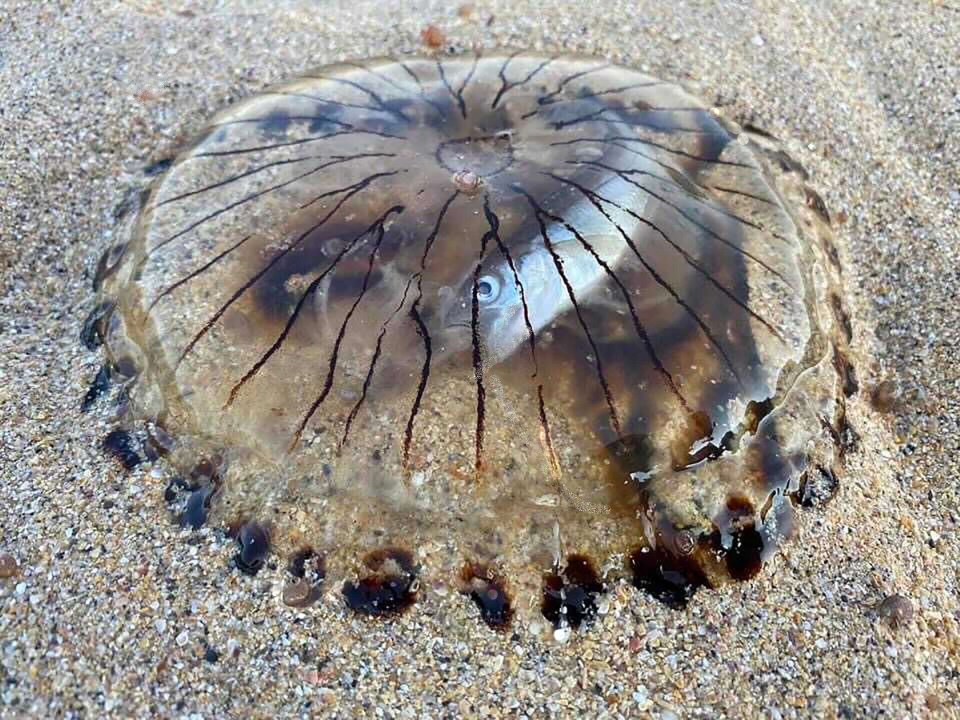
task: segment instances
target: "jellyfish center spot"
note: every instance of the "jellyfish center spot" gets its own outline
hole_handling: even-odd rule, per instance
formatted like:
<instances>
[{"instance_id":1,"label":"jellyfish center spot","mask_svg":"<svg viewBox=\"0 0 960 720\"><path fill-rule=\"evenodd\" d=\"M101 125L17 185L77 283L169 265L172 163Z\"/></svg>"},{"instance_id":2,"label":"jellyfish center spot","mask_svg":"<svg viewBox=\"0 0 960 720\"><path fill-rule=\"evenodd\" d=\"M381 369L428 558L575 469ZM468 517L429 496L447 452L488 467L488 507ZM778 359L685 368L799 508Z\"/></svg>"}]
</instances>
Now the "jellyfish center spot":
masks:
<instances>
[{"instance_id":1,"label":"jellyfish center spot","mask_svg":"<svg viewBox=\"0 0 960 720\"><path fill-rule=\"evenodd\" d=\"M512 143L509 133L497 133L489 136L471 136L445 141L438 146L436 153L437 162L443 167L453 173L455 183L467 186L478 186L483 179L497 174L508 168L514 161Z\"/></svg>"}]
</instances>

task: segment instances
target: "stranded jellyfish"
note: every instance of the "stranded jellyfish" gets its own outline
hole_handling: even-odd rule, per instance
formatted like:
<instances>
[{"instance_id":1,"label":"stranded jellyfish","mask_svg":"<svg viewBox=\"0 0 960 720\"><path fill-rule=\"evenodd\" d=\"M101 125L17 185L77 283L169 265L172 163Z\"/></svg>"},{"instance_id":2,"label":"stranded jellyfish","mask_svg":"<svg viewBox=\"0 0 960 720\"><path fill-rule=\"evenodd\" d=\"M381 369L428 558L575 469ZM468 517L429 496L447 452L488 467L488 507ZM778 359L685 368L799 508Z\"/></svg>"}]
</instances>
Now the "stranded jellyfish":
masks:
<instances>
[{"instance_id":1,"label":"stranded jellyfish","mask_svg":"<svg viewBox=\"0 0 960 720\"><path fill-rule=\"evenodd\" d=\"M742 131L677 85L593 58L516 53L379 59L328 66L244 100L222 113L170 164L121 223L121 242L106 253L98 271L99 306L86 328L103 336L112 374L123 378L127 429L149 428L150 443L177 476L167 498L180 497L182 524L232 526L245 554L252 539L286 555L308 545L324 558L329 592L365 614L396 611L437 582L462 585L461 602L473 598L494 620L539 606L558 625L589 619L605 589L621 576L672 604L682 604L695 587L751 577L791 526L792 508L808 497L807 484L833 475L843 428L843 389L855 383L844 353L848 337L827 213L799 167L768 136ZM466 582L463 567L483 568Z\"/></svg>"}]
</instances>

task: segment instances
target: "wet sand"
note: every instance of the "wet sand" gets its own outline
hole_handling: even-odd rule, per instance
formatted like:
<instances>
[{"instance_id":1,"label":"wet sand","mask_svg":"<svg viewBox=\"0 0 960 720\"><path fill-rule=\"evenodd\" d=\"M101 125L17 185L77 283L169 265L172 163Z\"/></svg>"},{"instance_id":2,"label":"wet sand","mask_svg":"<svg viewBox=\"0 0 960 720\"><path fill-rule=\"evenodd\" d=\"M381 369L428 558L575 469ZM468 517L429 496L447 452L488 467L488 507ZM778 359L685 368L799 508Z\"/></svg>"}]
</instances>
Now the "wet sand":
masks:
<instances>
[{"instance_id":1,"label":"wet sand","mask_svg":"<svg viewBox=\"0 0 960 720\"><path fill-rule=\"evenodd\" d=\"M960 7L953 2L800 3L477 2L466 18L448 3L173 2L130 0L119 2L8 2L0 12L0 549L18 568L0 559L0 578L0 717L394 717L553 716L666 717L960 717L960 606L957 569L960 406L958 267L960 263L960 92L955 38L960 37ZM188 139L214 111L268 83L334 60L419 50L421 29L431 23L444 32L449 49L507 46L597 54L685 84L731 119L775 134L808 171L834 218L854 334L854 360L862 390L847 407L860 447L848 457L833 500L799 515L798 534L754 581L697 593L685 611L674 611L627 585L616 586L594 626L558 645L522 623L499 635L478 622L476 610L449 586L427 585L414 609L393 622L371 622L347 613L332 588L315 606L299 611L280 602L286 569L279 558L252 580L230 567L235 544L213 528L190 534L173 526L162 501L165 477L147 464L128 474L97 447L112 425L106 403L83 415L78 406L102 359L77 341L81 323L92 307L90 279L134 176ZM879 413L870 402L870 388L885 378L897 380L902 392L893 412ZM897 624L875 610L894 593L909 599L912 616Z\"/></svg>"}]
</instances>

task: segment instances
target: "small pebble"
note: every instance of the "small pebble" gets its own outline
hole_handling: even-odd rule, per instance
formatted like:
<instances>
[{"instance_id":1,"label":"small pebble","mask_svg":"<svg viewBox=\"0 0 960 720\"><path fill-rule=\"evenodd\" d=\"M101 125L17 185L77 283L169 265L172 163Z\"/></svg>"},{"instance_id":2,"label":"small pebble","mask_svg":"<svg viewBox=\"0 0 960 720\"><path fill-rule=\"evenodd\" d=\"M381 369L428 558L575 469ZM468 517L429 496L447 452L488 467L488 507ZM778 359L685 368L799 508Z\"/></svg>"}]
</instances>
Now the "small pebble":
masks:
<instances>
[{"instance_id":1,"label":"small pebble","mask_svg":"<svg viewBox=\"0 0 960 720\"><path fill-rule=\"evenodd\" d=\"M912 619L914 611L912 601L908 598L899 594L893 594L882 601L876 606L875 610L878 616L887 622L890 626L895 628L907 624Z\"/></svg>"},{"instance_id":2,"label":"small pebble","mask_svg":"<svg viewBox=\"0 0 960 720\"><path fill-rule=\"evenodd\" d=\"M445 35L439 28L434 25L427 25L420 33L421 39L425 46L431 49L438 49L445 43Z\"/></svg>"},{"instance_id":3,"label":"small pebble","mask_svg":"<svg viewBox=\"0 0 960 720\"><path fill-rule=\"evenodd\" d=\"M898 384L893 380L888 379L877 383L872 389L870 393L870 402L874 409L882 413L889 413L894 409L900 396L900 390Z\"/></svg>"},{"instance_id":4,"label":"small pebble","mask_svg":"<svg viewBox=\"0 0 960 720\"><path fill-rule=\"evenodd\" d=\"M313 587L306 580L302 578L286 584L282 592L282 599L284 604L293 607L304 607L310 605L314 599Z\"/></svg>"},{"instance_id":5,"label":"small pebble","mask_svg":"<svg viewBox=\"0 0 960 720\"><path fill-rule=\"evenodd\" d=\"M19 566L15 558L11 555L7 553L2 553L0 556L0 578L11 578L17 576L20 570Z\"/></svg>"}]
</instances>

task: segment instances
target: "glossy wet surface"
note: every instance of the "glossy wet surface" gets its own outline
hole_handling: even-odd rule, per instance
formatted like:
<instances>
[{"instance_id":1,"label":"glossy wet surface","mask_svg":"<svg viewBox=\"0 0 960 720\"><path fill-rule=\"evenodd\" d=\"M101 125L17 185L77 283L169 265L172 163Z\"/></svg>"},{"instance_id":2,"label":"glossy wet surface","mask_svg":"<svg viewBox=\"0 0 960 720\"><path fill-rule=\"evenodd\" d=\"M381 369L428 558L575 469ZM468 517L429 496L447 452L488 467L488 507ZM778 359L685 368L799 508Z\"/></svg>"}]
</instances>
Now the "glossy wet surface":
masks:
<instances>
[{"instance_id":1,"label":"glossy wet surface","mask_svg":"<svg viewBox=\"0 0 960 720\"><path fill-rule=\"evenodd\" d=\"M193 525L206 507L221 521L270 516L270 542L282 550L304 538L326 555L332 576L362 575L364 554L387 545L410 548L426 568L453 576L470 556L495 564L518 586L538 595L542 575L568 553L589 553L599 565L614 553L633 553L621 569L643 587L672 586L667 601L686 598L694 586L751 577L791 526L791 496L814 455L829 465L841 406L833 344L845 345L842 317L825 299L835 286L826 216L772 142L742 133L675 85L595 59L511 54L367 61L327 67L244 101L221 114L156 182L139 213L124 217L123 241L104 256L99 275L105 307L88 325L103 327L112 363L138 376L130 389L131 416L156 421L175 441L168 460L184 473L203 457L217 456L218 491L187 502L183 523ZM346 583L347 604L371 615L412 603L413 565ZM249 537L249 563L241 531L238 567L262 563L258 538Z\"/></svg>"}]
</instances>

